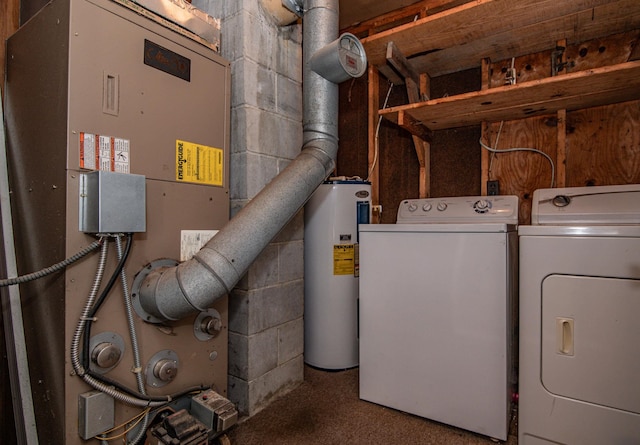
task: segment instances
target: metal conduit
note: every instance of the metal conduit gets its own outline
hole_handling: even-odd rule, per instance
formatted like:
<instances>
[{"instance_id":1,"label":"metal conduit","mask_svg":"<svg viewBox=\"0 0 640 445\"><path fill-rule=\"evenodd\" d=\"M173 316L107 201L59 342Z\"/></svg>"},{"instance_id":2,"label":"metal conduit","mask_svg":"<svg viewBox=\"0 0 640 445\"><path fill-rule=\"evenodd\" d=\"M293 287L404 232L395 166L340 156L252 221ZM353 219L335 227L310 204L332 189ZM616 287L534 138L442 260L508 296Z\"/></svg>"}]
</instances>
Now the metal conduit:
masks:
<instances>
[{"instance_id":1,"label":"metal conduit","mask_svg":"<svg viewBox=\"0 0 640 445\"><path fill-rule=\"evenodd\" d=\"M304 59L303 78L303 145L301 153L210 240L192 259L174 267L159 268L150 272L143 281L139 290L140 304L145 311L161 320L177 320L196 311L204 311L218 299L229 293L267 245L303 206L315 190L332 173L338 148L338 85L311 71L309 61L314 53L338 37L339 0L304 0L303 55Z\"/></svg>"}]
</instances>

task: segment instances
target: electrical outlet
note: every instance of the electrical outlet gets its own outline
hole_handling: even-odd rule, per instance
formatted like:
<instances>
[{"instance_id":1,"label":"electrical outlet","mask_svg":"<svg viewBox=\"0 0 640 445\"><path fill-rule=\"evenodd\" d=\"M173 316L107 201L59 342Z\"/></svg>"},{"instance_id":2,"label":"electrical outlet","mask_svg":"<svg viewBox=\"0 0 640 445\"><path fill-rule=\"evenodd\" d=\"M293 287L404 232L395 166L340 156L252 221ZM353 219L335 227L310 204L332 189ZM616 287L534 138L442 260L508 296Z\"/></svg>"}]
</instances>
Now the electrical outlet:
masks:
<instances>
[{"instance_id":1,"label":"electrical outlet","mask_svg":"<svg viewBox=\"0 0 640 445\"><path fill-rule=\"evenodd\" d=\"M499 181L497 180L490 180L488 181L487 182L487 195L492 196L498 195L500 194L500 190Z\"/></svg>"}]
</instances>

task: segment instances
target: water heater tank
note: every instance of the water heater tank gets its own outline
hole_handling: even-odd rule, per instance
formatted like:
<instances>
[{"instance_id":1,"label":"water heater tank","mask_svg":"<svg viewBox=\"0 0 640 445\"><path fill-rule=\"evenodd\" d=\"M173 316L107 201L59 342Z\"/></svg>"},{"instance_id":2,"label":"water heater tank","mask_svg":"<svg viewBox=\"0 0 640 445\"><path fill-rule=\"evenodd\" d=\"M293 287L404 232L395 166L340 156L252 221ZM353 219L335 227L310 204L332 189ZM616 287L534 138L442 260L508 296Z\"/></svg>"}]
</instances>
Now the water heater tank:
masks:
<instances>
[{"instance_id":1,"label":"water heater tank","mask_svg":"<svg viewBox=\"0 0 640 445\"><path fill-rule=\"evenodd\" d=\"M367 181L338 179L332 179L319 186L305 207L305 313L304 317L305 333L304 359L307 364L323 369L338 370L358 366L358 289L359 265L358 224L370 223L370 208L371 186Z\"/></svg>"}]
</instances>

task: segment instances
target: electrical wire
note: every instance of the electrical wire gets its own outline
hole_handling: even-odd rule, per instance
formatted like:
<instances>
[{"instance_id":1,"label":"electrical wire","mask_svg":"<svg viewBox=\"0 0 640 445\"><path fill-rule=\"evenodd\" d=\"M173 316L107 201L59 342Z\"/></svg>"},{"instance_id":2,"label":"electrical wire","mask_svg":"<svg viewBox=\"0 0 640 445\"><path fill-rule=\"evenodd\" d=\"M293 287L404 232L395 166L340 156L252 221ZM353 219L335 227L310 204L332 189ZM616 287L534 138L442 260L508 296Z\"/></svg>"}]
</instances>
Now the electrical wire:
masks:
<instances>
[{"instance_id":1,"label":"electrical wire","mask_svg":"<svg viewBox=\"0 0 640 445\"><path fill-rule=\"evenodd\" d=\"M530 152L539 154L545 157L549 161L551 168L551 182L550 187L553 188L555 184L555 166L553 161L551 157L547 154L540 150L532 148L520 148L520 147L504 149L497 149L498 140L503 127L504 121L502 121L496 139L496 141L493 148L487 145L480 138L479 143L481 147L489 151L493 154L503 153L518 152ZM489 175L490 175L492 166L493 158L492 156L489 168Z\"/></svg>"},{"instance_id":2,"label":"electrical wire","mask_svg":"<svg viewBox=\"0 0 640 445\"><path fill-rule=\"evenodd\" d=\"M382 119L380 115L377 123L376 130L374 140L374 158L371 166L366 180L369 181L378 160L379 146L379 132ZM382 109L386 108L389 97L393 87L393 83L389 81L389 86Z\"/></svg>"},{"instance_id":3,"label":"electrical wire","mask_svg":"<svg viewBox=\"0 0 640 445\"><path fill-rule=\"evenodd\" d=\"M21 284L41 278L64 269L70 265L76 262L91 252L99 248L102 244L104 240L104 237L101 238L95 241L72 256L60 262L36 272L30 273L22 276L4 279L0 280L0 287L4 287L14 285Z\"/></svg>"},{"instance_id":4,"label":"electrical wire","mask_svg":"<svg viewBox=\"0 0 640 445\"><path fill-rule=\"evenodd\" d=\"M142 411L134 416L130 419L125 422L106 431L101 434L93 437L99 440L106 441L111 441L119 439L124 437L136 427L148 414L152 409L148 407ZM124 429L123 433L113 436L105 436L108 434L119 430Z\"/></svg>"}]
</instances>

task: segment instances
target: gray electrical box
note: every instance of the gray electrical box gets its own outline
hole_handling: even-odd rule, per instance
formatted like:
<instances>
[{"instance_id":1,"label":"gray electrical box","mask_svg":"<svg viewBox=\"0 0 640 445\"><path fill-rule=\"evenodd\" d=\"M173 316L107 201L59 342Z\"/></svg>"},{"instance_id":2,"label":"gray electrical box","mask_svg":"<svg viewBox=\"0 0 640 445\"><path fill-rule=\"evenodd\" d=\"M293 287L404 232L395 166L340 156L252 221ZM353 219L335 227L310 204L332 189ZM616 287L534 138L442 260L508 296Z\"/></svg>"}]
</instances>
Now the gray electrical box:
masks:
<instances>
[{"instance_id":1,"label":"gray electrical box","mask_svg":"<svg viewBox=\"0 0 640 445\"><path fill-rule=\"evenodd\" d=\"M128 174L104 171L94 171L80 176L79 195L79 210L80 218L79 225L80 231L87 233L123 233L144 232L146 228L145 207L145 177L141 175Z\"/></svg>"},{"instance_id":2,"label":"gray electrical box","mask_svg":"<svg viewBox=\"0 0 640 445\"><path fill-rule=\"evenodd\" d=\"M115 403L112 397L102 392L95 390L78 395L78 426L79 434L83 439L87 440L114 427L115 421L114 411Z\"/></svg>"}]
</instances>

